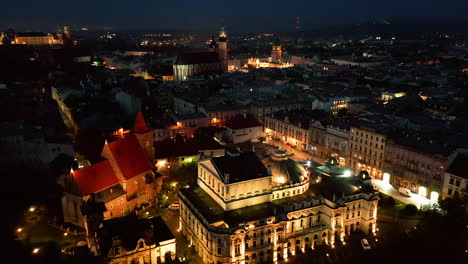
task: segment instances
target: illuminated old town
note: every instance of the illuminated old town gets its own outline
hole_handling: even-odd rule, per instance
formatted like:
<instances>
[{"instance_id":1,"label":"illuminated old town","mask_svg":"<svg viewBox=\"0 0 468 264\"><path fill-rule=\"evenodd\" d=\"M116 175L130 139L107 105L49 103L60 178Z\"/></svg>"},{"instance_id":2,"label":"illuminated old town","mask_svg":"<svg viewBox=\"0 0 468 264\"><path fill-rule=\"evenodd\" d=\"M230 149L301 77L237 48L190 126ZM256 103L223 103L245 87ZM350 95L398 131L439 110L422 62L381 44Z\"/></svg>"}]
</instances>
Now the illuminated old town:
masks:
<instances>
[{"instance_id":1,"label":"illuminated old town","mask_svg":"<svg viewBox=\"0 0 468 264\"><path fill-rule=\"evenodd\" d=\"M0 169L6 186L6 262L21 263L159 264L164 263L217 264L272 264L301 263L334 264L357 263L468 263L468 2L456 0L438 2L396 0L387 2L365 0L325 2L307 1L193 1L128 3L123 1L37 2L26 0L21 3L3 3L0 19Z\"/></svg>"}]
</instances>

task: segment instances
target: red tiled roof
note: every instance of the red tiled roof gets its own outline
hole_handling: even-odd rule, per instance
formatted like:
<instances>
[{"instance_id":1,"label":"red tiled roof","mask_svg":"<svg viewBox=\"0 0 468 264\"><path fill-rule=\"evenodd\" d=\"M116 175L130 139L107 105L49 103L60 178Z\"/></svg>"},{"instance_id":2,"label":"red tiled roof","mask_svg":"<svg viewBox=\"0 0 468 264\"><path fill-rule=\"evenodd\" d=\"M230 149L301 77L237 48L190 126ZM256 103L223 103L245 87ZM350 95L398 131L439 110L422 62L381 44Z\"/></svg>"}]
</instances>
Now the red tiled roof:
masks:
<instances>
[{"instance_id":1,"label":"red tiled roof","mask_svg":"<svg viewBox=\"0 0 468 264\"><path fill-rule=\"evenodd\" d=\"M108 160L105 160L88 167L72 172L81 190L83 195L88 195L99 191L109 187L118 183L118 179Z\"/></svg>"},{"instance_id":2,"label":"red tiled roof","mask_svg":"<svg viewBox=\"0 0 468 264\"><path fill-rule=\"evenodd\" d=\"M133 177L146 171L151 170L151 165L144 151L139 144L137 140L135 135L133 135L128 137L109 143L108 144L111 151L123 175L127 180Z\"/></svg>"},{"instance_id":3,"label":"red tiled roof","mask_svg":"<svg viewBox=\"0 0 468 264\"><path fill-rule=\"evenodd\" d=\"M147 125L144 118L143 114L140 112L139 112L136 118L133 130L132 131L137 134L144 134L150 132L151 130Z\"/></svg>"}]
</instances>

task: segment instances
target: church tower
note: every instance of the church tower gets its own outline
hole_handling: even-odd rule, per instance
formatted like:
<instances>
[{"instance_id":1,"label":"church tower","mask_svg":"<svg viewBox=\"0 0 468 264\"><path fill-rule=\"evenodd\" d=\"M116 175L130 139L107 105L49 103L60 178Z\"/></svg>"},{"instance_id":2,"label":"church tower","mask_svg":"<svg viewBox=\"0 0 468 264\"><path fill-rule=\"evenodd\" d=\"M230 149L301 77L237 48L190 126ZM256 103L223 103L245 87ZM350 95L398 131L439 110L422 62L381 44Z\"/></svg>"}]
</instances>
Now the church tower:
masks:
<instances>
[{"instance_id":1,"label":"church tower","mask_svg":"<svg viewBox=\"0 0 468 264\"><path fill-rule=\"evenodd\" d=\"M274 63L281 63L282 57L282 48L280 40L277 34L273 43L271 55L272 61Z\"/></svg>"},{"instance_id":2,"label":"church tower","mask_svg":"<svg viewBox=\"0 0 468 264\"><path fill-rule=\"evenodd\" d=\"M135 135L141 147L145 152L149 160L153 165L154 162L155 153L154 146L154 134L152 130L148 127L141 112L138 113L133 129L132 130L132 131Z\"/></svg>"},{"instance_id":3,"label":"church tower","mask_svg":"<svg viewBox=\"0 0 468 264\"><path fill-rule=\"evenodd\" d=\"M227 35L225 31L224 27L222 27L219 34L218 51L219 56L223 66L223 70L225 73L228 69L228 62L227 43Z\"/></svg>"}]
</instances>

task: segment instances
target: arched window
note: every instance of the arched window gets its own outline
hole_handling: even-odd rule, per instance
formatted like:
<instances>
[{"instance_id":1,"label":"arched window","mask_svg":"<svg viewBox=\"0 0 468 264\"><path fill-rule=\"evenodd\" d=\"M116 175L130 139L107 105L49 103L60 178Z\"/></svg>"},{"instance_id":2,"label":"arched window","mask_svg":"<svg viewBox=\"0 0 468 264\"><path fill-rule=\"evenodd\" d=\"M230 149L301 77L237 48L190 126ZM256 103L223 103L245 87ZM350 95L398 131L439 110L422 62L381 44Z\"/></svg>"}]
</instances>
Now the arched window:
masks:
<instances>
[{"instance_id":1,"label":"arched window","mask_svg":"<svg viewBox=\"0 0 468 264\"><path fill-rule=\"evenodd\" d=\"M325 231L322 236L322 237L326 237L327 235L327 233Z\"/></svg>"},{"instance_id":2,"label":"arched window","mask_svg":"<svg viewBox=\"0 0 468 264\"><path fill-rule=\"evenodd\" d=\"M317 239L318 237L318 235L314 235L314 239Z\"/></svg>"}]
</instances>

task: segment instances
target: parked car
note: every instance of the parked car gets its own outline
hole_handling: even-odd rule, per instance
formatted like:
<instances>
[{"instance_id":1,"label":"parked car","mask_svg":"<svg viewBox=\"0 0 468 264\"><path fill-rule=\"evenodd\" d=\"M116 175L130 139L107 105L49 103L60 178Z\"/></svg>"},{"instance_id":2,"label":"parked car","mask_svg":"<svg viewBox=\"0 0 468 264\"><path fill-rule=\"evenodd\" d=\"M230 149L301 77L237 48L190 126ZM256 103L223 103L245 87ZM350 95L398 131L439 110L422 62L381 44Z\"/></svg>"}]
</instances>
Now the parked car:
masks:
<instances>
[{"instance_id":1,"label":"parked car","mask_svg":"<svg viewBox=\"0 0 468 264\"><path fill-rule=\"evenodd\" d=\"M168 209L173 210L178 210L180 207L180 201L176 200L178 201L173 202L172 204L168 206Z\"/></svg>"},{"instance_id":2,"label":"parked car","mask_svg":"<svg viewBox=\"0 0 468 264\"><path fill-rule=\"evenodd\" d=\"M408 189L404 187L400 187L399 190L400 193L405 196L410 197L411 197L411 191Z\"/></svg>"},{"instance_id":3,"label":"parked car","mask_svg":"<svg viewBox=\"0 0 468 264\"><path fill-rule=\"evenodd\" d=\"M362 239L361 242L362 246L364 250L370 250L371 248L367 240L368 239Z\"/></svg>"}]
</instances>

